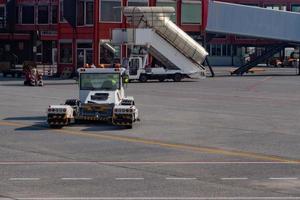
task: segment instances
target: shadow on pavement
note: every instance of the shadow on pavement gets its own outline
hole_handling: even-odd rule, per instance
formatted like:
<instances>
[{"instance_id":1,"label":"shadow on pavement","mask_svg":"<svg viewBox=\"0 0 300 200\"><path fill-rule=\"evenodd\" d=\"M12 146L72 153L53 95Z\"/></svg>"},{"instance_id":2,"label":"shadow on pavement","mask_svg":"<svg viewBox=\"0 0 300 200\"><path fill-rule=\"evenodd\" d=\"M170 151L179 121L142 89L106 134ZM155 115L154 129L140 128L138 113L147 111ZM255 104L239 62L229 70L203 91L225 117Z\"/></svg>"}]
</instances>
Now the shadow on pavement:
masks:
<instances>
[{"instance_id":1,"label":"shadow on pavement","mask_svg":"<svg viewBox=\"0 0 300 200\"><path fill-rule=\"evenodd\" d=\"M11 117L3 119L5 120L9 120L7 121L12 120L30 120L35 121L37 120L41 121L43 121L41 120L46 121L46 117L44 116L30 116L26 117L27 116L23 117Z\"/></svg>"},{"instance_id":2,"label":"shadow on pavement","mask_svg":"<svg viewBox=\"0 0 300 200\"><path fill-rule=\"evenodd\" d=\"M76 127L76 125L80 125L83 128L82 131L90 131L94 132L101 131L119 131L125 129L124 127L118 126L117 126L103 122L103 123L84 122L81 123L72 125L74 126L72 127Z\"/></svg>"},{"instance_id":3,"label":"shadow on pavement","mask_svg":"<svg viewBox=\"0 0 300 200\"><path fill-rule=\"evenodd\" d=\"M32 125L21 127L14 129L17 131L37 131L44 130L48 129L48 126L46 122L39 122L41 123L36 123Z\"/></svg>"}]
</instances>

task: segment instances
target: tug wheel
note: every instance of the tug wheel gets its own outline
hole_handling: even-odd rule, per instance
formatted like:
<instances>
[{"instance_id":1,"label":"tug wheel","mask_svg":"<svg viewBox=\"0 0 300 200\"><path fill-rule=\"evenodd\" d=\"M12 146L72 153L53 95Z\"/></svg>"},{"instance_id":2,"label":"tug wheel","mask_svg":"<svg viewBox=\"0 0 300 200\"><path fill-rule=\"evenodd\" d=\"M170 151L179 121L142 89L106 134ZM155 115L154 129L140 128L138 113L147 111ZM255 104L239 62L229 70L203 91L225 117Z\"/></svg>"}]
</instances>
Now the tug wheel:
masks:
<instances>
[{"instance_id":1,"label":"tug wheel","mask_svg":"<svg viewBox=\"0 0 300 200\"><path fill-rule=\"evenodd\" d=\"M139 78L139 81L142 82L147 82L148 79L146 75L145 74L141 74Z\"/></svg>"},{"instance_id":2,"label":"tug wheel","mask_svg":"<svg viewBox=\"0 0 300 200\"><path fill-rule=\"evenodd\" d=\"M182 78L182 75L180 73L176 73L175 75L174 73L173 80L175 82L180 82Z\"/></svg>"},{"instance_id":3,"label":"tug wheel","mask_svg":"<svg viewBox=\"0 0 300 200\"><path fill-rule=\"evenodd\" d=\"M60 129L64 127L61 125L49 125L50 128L55 129Z\"/></svg>"}]
</instances>

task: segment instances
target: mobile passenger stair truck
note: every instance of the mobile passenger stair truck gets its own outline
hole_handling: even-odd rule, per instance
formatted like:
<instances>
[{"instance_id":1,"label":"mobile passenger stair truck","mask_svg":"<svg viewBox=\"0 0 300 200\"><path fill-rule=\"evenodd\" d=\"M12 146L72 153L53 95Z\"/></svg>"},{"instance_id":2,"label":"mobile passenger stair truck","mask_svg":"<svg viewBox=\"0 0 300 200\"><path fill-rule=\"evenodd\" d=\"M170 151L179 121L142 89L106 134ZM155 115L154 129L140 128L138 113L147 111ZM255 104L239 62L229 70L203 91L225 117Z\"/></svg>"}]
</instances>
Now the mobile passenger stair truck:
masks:
<instances>
[{"instance_id":1,"label":"mobile passenger stair truck","mask_svg":"<svg viewBox=\"0 0 300 200\"><path fill-rule=\"evenodd\" d=\"M118 68L78 68L79 78L79 99L69 99L65 101L65 104L61 105L49 105L47 112L47 122L51 128L60 128L74 123L83 122L106 122L121 126L128 128L132 128L133 124L138 120L138 109L136 108L134 98L130 96L125 96L125 93L123 85L127 77L122 69Z\"/></svg>"},{"instance_id":2,"label":"mobile passenger stair truck","mask_svg":"<svg viewBox=\"0 0 300 200\"><path fill-rule=\"evenodd\" d=\"M133 28L121 29L114 29L112 33L112 42L115 44L126 44L130 46L142 46L148 50L146 51L164 66L150 67L147 65L148 59L147 55L143 54L139 55L130 55L128 65L128 74L130 80L138 80L145 83L148 79L157 79L161 81L168 79L172 79L175 81L180 81L184 78L198 78L206 76L206 68L202 65L208 54L205 49L171 21L169 17L176 12L173 7L123 7L123 13L127 18L127 22L130 23Z\"/></svg>"}]
</instances>

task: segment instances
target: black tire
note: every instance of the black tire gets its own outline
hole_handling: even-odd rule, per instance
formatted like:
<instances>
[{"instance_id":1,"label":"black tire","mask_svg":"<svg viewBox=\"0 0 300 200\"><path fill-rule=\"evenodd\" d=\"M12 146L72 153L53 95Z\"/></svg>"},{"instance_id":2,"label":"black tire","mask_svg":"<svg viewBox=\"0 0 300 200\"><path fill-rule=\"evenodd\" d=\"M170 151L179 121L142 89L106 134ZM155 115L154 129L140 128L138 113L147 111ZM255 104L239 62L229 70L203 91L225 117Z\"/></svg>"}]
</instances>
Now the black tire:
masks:
<instances>
[{"instance_id":1,"label":"black tire","mask_svg":"<svg viewBox=\"0 0 300 200\"><path fill-rule=\"evenodd\" d=\"M160 82L164 82L166 80L164 79L166 78L162 77L158 79L159 81Z\"/></svg>"},{"instance_id":2,"label":"black tire","mask_svg":"<svg viewBox=\"0 0 300 200\"><path fill-rule=\"evenodd\" d=\"M15 73L11 73L11 75L14 79L16 76L16 74Z\"/></svg>"},{"instance_id":3,"label":"black tire","mask_svg":"<svg viewBox=\"0 0 300 200\"><path fill-rule=\"evenodd\" d=\"M125 128L128 129L132 129L133 127L132 123L131 125L126 125Z\"/></svg>"},{"instance_id":4,"label":"black tire","mask_svg":"<svg viewBox=\"0 0 300 200\"><path fill-rule=\"evenodd\" d=\"M6 77L7 75L8 74L3 72L3 77Z\"/></svg>"},{"instance_id":5,"label":"black tire","mask_svg":"<svg viewBox=\"0 0 300 200\"><path fill-rule=\"evenodd\" d=\"M80 101L77 99L68 99L65 101L65 105L74 106L79 106Z\"/></svg>"},{"instance_id":6,"label":"black tire","mask_svg":"<svg viewBox=\"0 0 300 200\"><path fill-rule=\"evenodd\" d=\"M146 75L145 74L141 74L139 78L139 81L145 83L143 82L147 82L148 79Z\"/></svg>"},{"instance_id":7,"label":"black tire","mask_svg":"<svg viewBox=\"0 0 300 200\"><path fill-rule=\"evenodd\" d=\"M182 79L182 75L178 73L176 73L175 75L174 73L173 80L175 82L180 82Z\"/></svg>"},{"instance_id":8,"label":"black tire","mask_svg":"<svg viewBox=\"0 0 300 200\"><path fill-rule=\"evenodd\" d=\"M61 125L49 125L50 128L55 129L62 129L64 127Z\"/></svg>"}]
</instances>

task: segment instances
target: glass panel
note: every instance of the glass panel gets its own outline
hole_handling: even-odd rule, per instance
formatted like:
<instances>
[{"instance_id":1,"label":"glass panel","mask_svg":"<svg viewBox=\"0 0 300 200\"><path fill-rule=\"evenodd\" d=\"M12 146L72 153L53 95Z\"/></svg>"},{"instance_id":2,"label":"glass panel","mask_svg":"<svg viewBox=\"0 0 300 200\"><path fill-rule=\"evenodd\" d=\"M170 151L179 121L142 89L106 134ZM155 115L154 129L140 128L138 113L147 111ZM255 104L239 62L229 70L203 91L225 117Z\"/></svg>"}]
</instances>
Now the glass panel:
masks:
<instances>
[{"instance_id":1,"label":"glass panel","mask_svg":"<svg viewBox=\"0 0 300 200\"><path fill-rule=\"evenodd\" d=\"M221 45L216 45L216 54L217 56L221 56Z\"/></svg>"},{"instance_id":2,"label":"glass panel","mask_svg":"<svg viewBox=\"0 0 300 200\"><path fill-rule=\"evenodd\" d=\"M58 21L58 6L57 5L53 5L51 10L52 14L51 18L52 17L51 21L53 23L51 24L56 24Z\"/></svg>"},{"instance_id":3,"label":"glass panel","mask_svg":"<svg viewBox=\"0 0 300 200\"><path fill-rule=\"evenodd\" d=\"M300 5L292 5L291 7L291 11L294 12L300 12Z\"/></svg>"},{"instance_id":4,"label":"glass panel","mask_svg":"<svg viewBox=\"0 0 300 200\"><path fill-rule=\"evenodd\" d=\"M86 2L86 24L90 25L93 24L94 14L94 3L92 2Z\"/></svg>"},{"instance_id":5,"label":"glass panel","mask_svg":"<svg viewBox=\"0 0 300 200\"><path fill-rule=\"evenodd\" d=\"M288 8L284 5L269 5L265 6L267 9L280 10L286 11L287 9Z\"/></svg>"},{"instance_id":6,"label":"glass panel","mask_svg":"<svg viewBox=\"0 0 300 200\"><path fill-rule=\"evenodd\" d=\"M223 44L222 47L222 56L228 56L226 53L226 49L227 45L225 44Z\"/></svg>"},{"instance_id":7,"label":"glass panel","mask_svg":"<svg viewBox=\"0 0 300 200\"><path fill-rule=\"evenodd\" d=\"M231 45L227 45L227 56L231 56L231 52L232 46Z\"/></svg>"},{"instance_id":8,"label":"glass panel","mask_svg":"<svg viewBox=\"0 0 300 200\"><path fill-rule=\"evenodd\" d=\"M93 50L86 50L86 62L87 64L92 65L93 63Z\"/></svg>"},{"instance_id":9,"label":"glass panel","mask_svg":"<svg viewBox=\"0 0 300 200\"><path fill-rule=\"evenodd\" d=\"M20 20L19 22L19 6L16 6L16 16L15 14L16 20L16 24L19 24Z\"/></svg>"},{"instance_id":10,"label":"glass panel","mask_svg":"<svg viewBox=\"0 0 300 200\"><path fill-rule=\"evenodd\" d=\"M148 6L148 1L146 0L128 0L128 6Z\"/></svg>"},{"instance_id":11,"label":"glass panel","mask_svg":"<svg viewBox=\"0 0 300 200\"><path fill-rule=\"evenodd\" d=\"M121 22L121 1L117 0L113 1L109 0L102 0L101 3L101 21L116 22Z\"/></svg>"},{"instance_id":12,"label":"glass panel","mask_svg":"<svg viewBox=\"0 0 300 200\"><path fill-rule=\"evenodd\" d=\"M63 16L63 8L64 10L63 5L63 0L60 0L60 9L59 7L60 13L60 22L65 22L65 20Z\"/></svg>"},{"instance_id":13,"label":"glass panel","mask_svg":"<svg viewBox=\"0 0 300 200\"><path fill-rule=\"evenodd\" d=\"M92 43L78 43L77 46L77 48L92 48Z\"/></svg>"},{"instance_id":14,"label":"glass panel","mask_svg":"<svg viewBox=\"0 0 300 200\"><path fill-rule=\"evenodd\" d=\"M182 2L182 23L199 24L201 23L201 19L202 9L201 3Z\"/></svg>"},{"instance_id":15,"label":"glass panel","mask_svg":"<svg viewBox=\"0 0 300 200\"><path fill-rule=\"evenodd\" d=\"M84 60L84 49L78 49L77 52L77 68L79 68L84 67L84 63L85 65Z\"/></svg>"},{"instance_id":16,"label":"glass panel","mask_svg":"<svg viewBox=\"0 0 300 200\"><path fill-rule=\"evenodd\" d=\"M81 1L78 3L77 12L77 25L84 25L84 3L85 2Z\"/></svg>"},{"instance_id":17,"label":"glass panel","mask_svg":"<svg viewBox=\"0 0 300 200\"><path fill-rule=\"evenodd\" d=\"M38 6L38 24L48 24L48 6Z\"/></svg>"},{"instance_id":18,"label":"glass panel","mask_svg":"<svg viewBox=\"0 0 300 200\"><path fill-rule=\"evenodd\" d=\"M34 24L34 6L22 6L22 24Z\"/></svg>"},{"instance_id":19,"label":"glass panel","mask_svg":"<svg viewBox=\"0 0 300 200\"><path fill-rule=\"evenodd\" d=\"M120 88L120 75L116 73L107 74L91 73L81 73L80 76L80 89L83 90L115 90Z\"/></svg>"},{"instance_id":20,"label":"glass panel","mask_svg":"<svg viewBox=\"0 0 300 200\"><path fill-rule=\"evenodd\" d=\"M72 43L61 43L60 46L60 63L72 63Z\"/></svg>"},{"instance_id":21,"label":"glass panel","mask_svg":"<svg viewBox=\"0 0 300 200\"><path fill-rule=\"evenodd\" d=\"M212 51L211 55L214 56L216 56L217 52L216 54L216 46L217 45L213 44L211 46L211 51Z\"/></svg>"},{"instance_id":22,"label":"glass panel","mask_svg":"<svg viewBox=\"0 0 300 200\"><path fill-rule=\"evenodd\" d=\"M120 63L121 53L121 47L118 45L112 45L109 43L101 43L100 48L100 63L103 64Z\"/></svg>"},{"instance_id":23,"label":"glass panel","mask_svg":"<svg viewBox=\"0 0 300 200\"><path fill-rule=\"evenodd\" d=\"M4 28L5 24L5 11L4 7L0 7L0 28Z\"/></svg>"},{"instance_id":24,"label":"glass panel","mask_svg":"<svg viewBox=\"0 0 300 200\"><path fill-rule=\"evenodd\" d=\"M156 4L156 6L167 7L173 7L175 10L175 14L170 17L171 21L174 21L172 22L176 23L176 17L177 9L177 5L175 1L173 2L162 2L158 1Z\"/></svg>"}]
</instances>

